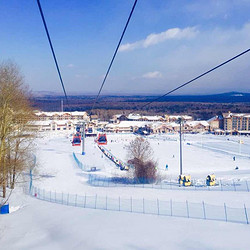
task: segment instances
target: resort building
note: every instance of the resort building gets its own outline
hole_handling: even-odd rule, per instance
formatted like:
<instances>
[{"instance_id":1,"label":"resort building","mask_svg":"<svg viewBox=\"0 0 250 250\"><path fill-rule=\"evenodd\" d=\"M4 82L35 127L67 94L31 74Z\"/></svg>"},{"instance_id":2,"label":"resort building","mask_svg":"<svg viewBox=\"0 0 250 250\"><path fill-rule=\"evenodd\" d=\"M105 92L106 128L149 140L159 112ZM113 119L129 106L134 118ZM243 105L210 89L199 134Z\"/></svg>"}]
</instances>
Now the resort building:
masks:
<instances>
[{"instance_id":1,"label":"resort building","mask_svg":"<svg viewBox=\"0 0 250 250\"><path fill-rule=\"evenodd\" d=\"M250 134L250 114L238 113L233 113L230 112L223 114L224 122L224 130L226 133L235 134Z\"/></svg>"}]
</instances>

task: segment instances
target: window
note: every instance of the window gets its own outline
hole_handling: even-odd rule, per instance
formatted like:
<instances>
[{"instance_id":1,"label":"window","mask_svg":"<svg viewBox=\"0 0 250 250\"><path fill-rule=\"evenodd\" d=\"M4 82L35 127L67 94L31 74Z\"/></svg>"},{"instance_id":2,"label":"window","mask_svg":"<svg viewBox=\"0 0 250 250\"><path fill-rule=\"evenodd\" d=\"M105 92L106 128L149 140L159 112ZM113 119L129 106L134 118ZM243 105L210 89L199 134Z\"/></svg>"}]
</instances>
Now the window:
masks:
<instances>
[{"instance_id":1,"label":"window","mask_svg":"<svg viewBox=\"0 0 250 250\"><path fill-rule=\"evenodd\" d=\"M245 117L243 117L242 122L242 130L247 130L247 118Z\"/></svg>"}]
</instances>

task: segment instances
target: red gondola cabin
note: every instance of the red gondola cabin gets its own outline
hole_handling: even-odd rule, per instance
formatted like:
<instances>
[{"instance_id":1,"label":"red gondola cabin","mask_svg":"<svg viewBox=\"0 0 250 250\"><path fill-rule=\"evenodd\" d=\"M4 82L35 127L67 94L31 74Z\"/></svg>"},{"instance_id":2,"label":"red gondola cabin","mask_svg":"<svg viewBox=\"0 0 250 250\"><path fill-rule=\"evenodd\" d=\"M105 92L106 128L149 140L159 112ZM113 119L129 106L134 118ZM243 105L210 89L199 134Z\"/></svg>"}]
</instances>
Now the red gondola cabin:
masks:
<instances>
[{"instance_id":1,"label":"red gondola cabin","mask_svg":"<svg viewBox=\"0 0 250 250\"><path fill-rule=\"evenodd\" d=\"M107 138L106 134L98 134L98 137L96 141L98 145L107 145Z\"/></svg>"},{"instance_id":2,"label":"red gondola cabin","mask_svg":"<svg viewBox=\"0 0 250 250\"><path fill-rule=\"evenodd\" d=\"M77 134L73 135L72 146L80 146L81 144L81 136L78 132Z\"/></svg>"}]
</instances>

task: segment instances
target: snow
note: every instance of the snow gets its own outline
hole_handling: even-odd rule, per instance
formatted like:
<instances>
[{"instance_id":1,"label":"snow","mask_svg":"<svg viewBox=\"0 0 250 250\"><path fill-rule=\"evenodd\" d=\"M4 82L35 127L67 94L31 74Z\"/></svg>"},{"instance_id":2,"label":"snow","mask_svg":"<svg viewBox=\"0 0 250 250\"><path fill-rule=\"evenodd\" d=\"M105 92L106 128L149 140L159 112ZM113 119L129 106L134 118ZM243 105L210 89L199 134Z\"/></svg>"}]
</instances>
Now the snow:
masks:
<instances>
[{"instance_id":1,"label":"snow","mask_svg":"<svg viewBox=\"0 0 250 250\"><path fill-rule=\"evenodd\" d=\"M213 221L121 212L72 207L39 200L25 194L20 186L14 190L10 200L10 207L11 213L7 215L0 215L0 249L191 249L248 249L250 241L249 237L250 229L249 225ZM250 208L250 198L248 192L176 190L147 189L130 187L96 187L88 184L88 173L78 168L72 156L74 151L80 161L87 166L95 166L98 171L90 173L99 176L124 176L128 172L119 170L111 161L107 159L97 147L93 138L86 138L86 155L80 155L81 147L71 147L70 138L66 131L43 133L41 137L37 139L37 149L36 153L38 164L34 171L33 185L48 190L73 194L107 196L111 198L126 198L156 200L172 200L176 202L203 202L213 205L223 206L225 202L228 206L242 208L244 204ZM214 173L218 179L231 179L250 180L249 152L250 138L242 137L204 135L185 135L183 145L183 168L185 173L190 173L192 177L203 180L209 174ZM147 137L154 151L154 155L158 163L158 168L163 177L176 179L179 172L179 147L178 134L167 135L155 135ZM129 134L108 134L108 144L106 148L123 161L128 159L126 148L135 135ZM239 139L244 139L244 144L238 144ZM169 167L169 171L164 170L167 163ZM234 170L236 163L240 170ZM232 156L237 156L234 162Z\"/></svg>"}]
</instances>

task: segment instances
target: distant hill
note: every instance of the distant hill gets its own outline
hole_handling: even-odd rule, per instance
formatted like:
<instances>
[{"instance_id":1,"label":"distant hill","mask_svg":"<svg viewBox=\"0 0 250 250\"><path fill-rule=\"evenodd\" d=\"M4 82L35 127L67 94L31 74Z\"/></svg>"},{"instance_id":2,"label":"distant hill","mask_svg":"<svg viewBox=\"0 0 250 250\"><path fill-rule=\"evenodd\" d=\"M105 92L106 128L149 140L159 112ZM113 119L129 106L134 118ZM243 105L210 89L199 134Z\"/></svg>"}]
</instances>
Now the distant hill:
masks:
<instances>
[{"instance_id":1,"label":"distant hill","mask_svg":"<svg viewBox=\"0 0 250 250\"><path fill-rule=\"evenodd\" d=\"M142 95L126 96L111 95L101 96L95 106L95 110L93 110L93 114L97 114L104 120L112 117L112 115L127 112L135 112L143 114L187 114L191 115L196 119L209 119L215 115L230 111L236 113L250 113L250 93L229 92L231 93L227 93L210 95L190 95L168 96L160 100L149 105L145 108L141 109L143 105L157 98L157 96L144 96ZM64 100L63 105L64 111L90 111L93 105L96 96L92 95L74 95L68 96L68 100L66 102L64 96L57 95L53 93L43 93L46 95L40 95L33 98L32 102L35 109L39 109L45 111L61 111L61 100Z\"/></svg>"},{"instance_id":2,"label":"distant hill","mask_svg":"<svg viewBox=\"0 0 250 250\"><path fill-rule=\"evenodd\" d=\"M203 95L185 95L171 96L167 96L159 100L159 102L200 102L219 103L227 103L246 102L250 102L250 93L230 92L228 93L217 94ZM150 100L152 100L156 97L151 97Z\"/></svg>"},{"instance_id":3,"label":"distant hill","mask_svg":"<svg viewBox=\"0 0 250 250\"><path fill-rule=\"evenodd\" d=\"M170 95L163 98L157 102L198 102L221 103L227 103L246 102L250 102L250 93L234 92L230 92L226 93L217 94L203 95ZM154 95L147 95L149 96L143 95L104 95L99 98L106 101L114 100L118 101L137 102L149 102L160 96ZM65 97L55 92L46 92L40 91L42 92L34 92L34 99L58 99L62 99ZM73 100L79 99L92 100L96 97L93 95L69 95L69 99L75 99Z\"/></svg>"}]
</instances>

